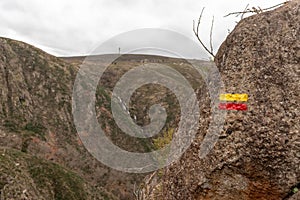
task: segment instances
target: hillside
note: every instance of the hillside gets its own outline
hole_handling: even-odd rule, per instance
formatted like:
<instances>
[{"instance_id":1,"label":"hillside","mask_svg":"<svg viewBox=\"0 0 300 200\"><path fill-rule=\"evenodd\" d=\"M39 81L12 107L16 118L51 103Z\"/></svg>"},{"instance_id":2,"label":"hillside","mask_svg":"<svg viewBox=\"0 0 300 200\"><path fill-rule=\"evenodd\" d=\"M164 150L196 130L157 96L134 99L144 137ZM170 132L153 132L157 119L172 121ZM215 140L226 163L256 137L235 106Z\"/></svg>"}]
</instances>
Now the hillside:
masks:
<instances>
[{"instance_id":1,"label":"hillside","mask_svg":"<svg viewBox=\"0 0 300 200\"><path fill-rule=\"evenodd\" d=\"M101 188L95 187L86 182L79 176L69 170L58 165L21 152L16 150L2 148L0 151L0 167L1 171L0 182L0 200L13 199L18 199L22 200L33 199L47 200L50 199L73 200L83 200L81 199L92 200L97 199L102 200L117 199Z\"/></svg>"},{"instance_id":2,"label":"hillside","mask_svg":"<svg viewBox=\"0 0 300 200\"><path fill-rule=\"evenodd\" d=\"M50 166L57 168L70 170L78 176L83 183L88 183L101 191L107 191L108 196L115 196L119 199L134 199L133 191L134 185L139 185L147 174L129 174L108 168L92 157L83 146L76 132L71 111L71 102L72 88L78 68L85 57L57 58L25 43L5 38L0 38L0 83L1 87L0 112L0 143L2 148L6 148L8 152L17 152L22 162L22 157L35 157L45 164L40 164L41 171L46 170ZM134 152L147 152L161 148L169 142L180 117L180 111L178 103L174 95L169 89L158 85L146 85L138 89L131 98L130 113L136 119L136 123L142 126L150 122L148 111L151 105L158 103L164 105L168 114L167 122L160 133L153 138L145 139L133 138L123 133L114 122L110 107L111 94L115 84L125 72L135 67L149 62L167 65L180 71L190 82L195 90L199 91L203 86L203 81L197 71L191 67L190 63L182 59L145 55L123 55L111 64L100 81L96 94L96 109L99 122L104 129L107 136L117 145L126 150ZM5 180L10 172L10 163L4 163L1 167L0 177ZM20 171L30 183L41 176L31 177L28 173L31 167L24 163L24 171ZM95 64L103 65L110 55L95 56ZM47 199L50 193L56 193L55 188L51 189L42 193L34 193L36 199L38 194ZM17 188L30 188L35 191L35 186L27 185L25 180ZM1 191L5 193L6 184L4 180ZM201 65L206 63L202 61L190 60ZM54 184L51 180L44 180L50 185ZM57 170L58 176L63 171ZM208 67L202 70L209 71ZM14 191L19 194L19 190Z\"/></svg>"},{"instance_id":3,"label":"hillside","mask_svg":"<svg viewBox=\"0 0 300 200\"><path fill-rule=\"evenodd\" d=\"M73 122L71 110L71 101L72 87L78 67L65 62L38 49L25 43L5 38L0 38L0 78L1 91L0 108L0 143L1 147L11 148L58 164L72 170L88 182L98 187L104 187L115 194L120 198L126 199L133 194L129 190L133 187L133 183L140 180L139 176L127 174L109 169L96 160L86 151L77 135ZM6 176L7 172L1 171L0 177Z\"/></svg>"}]
</instances>

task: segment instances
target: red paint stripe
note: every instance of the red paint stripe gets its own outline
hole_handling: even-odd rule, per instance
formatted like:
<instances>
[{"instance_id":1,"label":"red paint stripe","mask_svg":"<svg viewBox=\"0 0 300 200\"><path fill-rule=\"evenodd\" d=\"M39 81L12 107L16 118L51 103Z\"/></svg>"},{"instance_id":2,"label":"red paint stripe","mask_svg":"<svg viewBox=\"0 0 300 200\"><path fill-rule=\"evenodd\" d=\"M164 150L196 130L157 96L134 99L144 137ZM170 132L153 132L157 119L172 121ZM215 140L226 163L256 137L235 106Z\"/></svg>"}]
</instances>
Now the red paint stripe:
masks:
<instances>
[{"instance_id":1,"label":"red paint stripe","mask_svg":"<svg viewBox=\"0 0 300 200\"><path fill-rule=\"evenodd\" d=\"M220 103L219 105L219 109L224 110L243 110L241 111L247 110L247 106L246 104L236 103Z\"/></svg>"}]
</instances>

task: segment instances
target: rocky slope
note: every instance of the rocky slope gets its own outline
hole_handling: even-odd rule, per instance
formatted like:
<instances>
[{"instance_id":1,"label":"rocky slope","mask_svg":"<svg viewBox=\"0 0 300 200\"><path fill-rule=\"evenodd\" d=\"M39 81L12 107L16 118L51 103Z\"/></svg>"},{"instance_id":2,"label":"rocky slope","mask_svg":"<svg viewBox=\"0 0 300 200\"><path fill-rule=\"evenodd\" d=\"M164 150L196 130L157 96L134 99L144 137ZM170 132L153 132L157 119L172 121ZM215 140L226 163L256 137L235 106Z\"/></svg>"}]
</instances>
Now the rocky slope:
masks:
<instances>
[{"instance_id":1,"label":"rocky slope","mask_svg":"<svg viewBox=\"0 0 300 200\"><path fill-rule=\"evenodd\" d=\"M25 43L5 38L0 38L0 130L0 145L9 153L0 158L10 162L3 162L0 168L0 191L4 199L19 198L28 195L25 199L63 199L59 193L64 190L72 195L79 188L86 191L77 195L79 199L88 199L94 192L100 192L99 200L102 194L120 199L134 199L133 186L139 184L146 174L129 174L110 169L93 158L85 149L76 133L71 111L71 102L72 88L78 68L85 57L67 58L57 58ZM147 152L161 147L171 139L173 129L178 122L180 114L179 106L174 95L167 88L150 85L143 86L134 93L131 99L130 112L136 119L137 124L142 125L148 124L150 120L148 113L150 106L159 103L164 105L168 114L167 122L158 136L150 139L136 139L123 134L114 122L110 108L111 94L114 86L123 74L134 67L148 62L155 63L163 63L175 68L189 79L195 90L203 85L198 79L199 75L193 70L185 60L157 56L143 55L124 55L111 65L103 75L96 93L96 108L99 122L105 130L106 134L115 144L128 151ZM56 184L62 184L53 180L52 173L67 185L57 192ZM110 55L98 56L95 64L104 64ZM33 176L31 162L37 162L38 176ZM40 182L50 187L38 189ZM68 180L69 173L74 173L74 179ZM95 188L91 192L87 187ZM17 162L17 167L11 168ZM25 190L26 195L21 194Z\"/></svg>"},{"instance_id":2,"label":"rocky slope","mask_svg":"<svg viewBox=\"0 0 300 200\"><path fill-rule=\"evenodd\" d=\"M13 200L18 199L22 200L37 199L41 200L56 199L68 200L83 199L91 200L98 199L100 200L117 199L109 194L101 188L97 188L84 181L85 180L69 170L58 165L21 152L16 150L3 148L0 151L0 167L1 171L0 182L0 200Z\"/></svg>"},{"instance_id":3,"label":"rocky slope","mask_svg":"<svg viewBox=\"0 0 300 200\"><path fill-rule=\"evenodd\" d=\"M116 194L119 198L128 199L132 194L131 190L133 183L139 180L138 176L119 172L110 169L103 165L92 157L85 149L78 138L73 122L71 110L71 101L72 87L78 67L46 53L34 47L24 43L4 38L0 38L0 132L0 143L1 147L12 148L37 157L53 162L57 163L74 171L92 185L104 187ZM0 177L6 177L7 171L3 171L1 167L0 172ZM6 188L4 183L0 189ZM105 94L97 95L101 98ZM42 197L32 199L42 199Z\"/></svg>"},{"instance_id":4,"label":"rocky slope","mask_svg":"<svg viewBox=\"0 0 300 200\"><path fill-rule=\"evenodd\" d=\"M202 126L194 143L178 162L168 167L162 177L154 174L146 179L146 186L144 192L147 199L218 199L231 200L241 199L245 200L262 199L269 200L290 199L298 199L296 192L300 185L300 117L299 113L300 92L299 88L300 78L300 1L292 1L275 10L258 14L241 20L220 48L215 60L224 82L227 93L249 93L248 111L228 111L223 131L216 145L211 153L203 159L198 158L199 145L206 133L209 122L209 113L202 111L201 116L205 118L200 121ZM209 97L204 95L203 98L208 99Z\"/></svg>"}]
</instances>

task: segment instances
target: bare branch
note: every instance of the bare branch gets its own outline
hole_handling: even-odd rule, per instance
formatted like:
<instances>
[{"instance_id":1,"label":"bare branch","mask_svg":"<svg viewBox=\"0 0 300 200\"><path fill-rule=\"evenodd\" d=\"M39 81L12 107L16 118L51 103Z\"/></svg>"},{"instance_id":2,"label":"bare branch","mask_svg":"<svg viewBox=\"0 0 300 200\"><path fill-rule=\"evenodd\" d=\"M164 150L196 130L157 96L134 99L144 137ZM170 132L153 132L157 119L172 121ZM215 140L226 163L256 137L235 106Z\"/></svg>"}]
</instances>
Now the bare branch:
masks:
<instances>
[{"instance_id":1,"label":"bare branch","mask_svg":"<svg viewBox=\"0 0 300 200\"><path fill-rule=\"evenodd\" d=\"M247 8L248 6L248 4L245 10L241 12L233 12L226 15L223 17L227 17L231 15L237 15L237 18L241 13L243 18L244 13L245 14L250 13L254 13L258 14L264 12L278 7L286 4L288 1L281 3L274 6L272 6L268 8L262 9L259 7L258 8L252 7L251 9Z\"/></svg>"},{"instance_id":2,"label":"bare branch","mask_svg":"<svg viewBox=\"0 0 300 200\"><path fill-rule=\"evenodd\" d=\"M199 32L199 30L202 17L203 13L205 9L205 7L203 7L203 8L200 15L198 19L197 32L198 34Z\"/></svg>"},{"instance_id":3,"label":"bare branch","mask_svg":"<svg viewBox=\"0 0 300 200\"><path fill-rule=\"evenodd\" d=\"M136 183L135 181L133 188L133 192L136 198L137 200L138 198L138 193L136 189Z\"/></svg>"},{"instance_id":4,"label":"bare branch","mask_svg":"<svg viewBox=\"0 0 300 200\"><path fill-rule=\"evenodd\" d=\"M199 32L202 16L205 8L203 8L200 15L198 20L197 27L195 25L195 21L193 21L193 31L198 40L203 48L212 56L215 57L214 52L213 54L212 39L212 32L214 20L213 18L212 24L210 36L210 49L208 49L206 45L203 42L200 37Z\"/></svg>"},{"instance_id":5,"label":"bare branch","mask_svg":"<svg viewBox=\"0 0 300 200\"><path fill-rule=\"evenodd\" d=\"M246 12L248 8L249 4L247 4L247 6L245 8L243 12ZM241 18L242 20L243 18L245 13L242 13ZM238 13L237 18L239 15Z\"/></svg>"},{"instance_id":6,"label":"bare branch","mask_svg":"<svg viewBox=\"0 0 300 200\"><path fill-rule=\"evenodd\" d=\"M212 37L214 22L214 15L213 17L211 25L210 36L210 47L212 54L213 52L213 43L212 39L213 41Z\"/></svg>"},{"instance_id":7,"label":"bare branch","mask_svg":"<svg viewBox=\"0 0 300 200\"><path fill-rule=\"evenodd\" d=\"M142 189L140 187L136 188L136 183L135 181L133 188L133 192L136 200L144 200L144 195Z\"/></svg>"}]
</instances>

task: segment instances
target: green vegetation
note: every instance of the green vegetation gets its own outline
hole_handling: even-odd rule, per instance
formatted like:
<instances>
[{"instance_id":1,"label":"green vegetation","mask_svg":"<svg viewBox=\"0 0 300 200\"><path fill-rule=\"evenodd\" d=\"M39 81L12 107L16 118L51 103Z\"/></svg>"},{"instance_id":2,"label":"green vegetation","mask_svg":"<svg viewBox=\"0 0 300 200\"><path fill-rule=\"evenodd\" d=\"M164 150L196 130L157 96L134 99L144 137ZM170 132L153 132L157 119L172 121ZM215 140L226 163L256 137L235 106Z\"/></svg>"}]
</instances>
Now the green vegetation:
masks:
<instances>
[{"instance_id":1,"label":"green vegetation","mask_svg":"<svg viewBox=\"0 0 300 200\"><path fill-rule=\"evenodd\" d=\"M50 184L54 192L54 200L65 200L82 199L86 199L86 194L84 189L83 180L72 172L68 171L60 166L53 163L48 163L40 160L36 158L32 158L31 162L28 162L29 167L29 171L35 183L40 190L47 190Z\"/></svg>"},{"instance_id":2,"label":"green vegetation","mask_svg":"<svg viewBox=\"0 0 300 200\"><path fill-rule=\"evenodd\" d=\"M43 140L44 141L46 141L45 133L46 129L44 126L38 123L28 122L23 129L22 134L22 142L21 151L26 153L31 140L34 136L39 138Z\"/></svg>"},{"instance_id":3,"label":"green vegetation","mask_svg":"<svg viewBox=\"0 0 300 200\"><path fill-rule=\"evenodd\" d=\"M110 96L107 91L106 91L104 87L98 86L96 92L97 101L96 105L100 106L104 106L106 108L110 108L111 97Z\"/></svg>"},{"instance_id":4,"label":"green vegetation","mask_svg":"<svg viewBox=\"0 0 300 200\"><path fill-rule=\"evenodd\" d=\"M4 127L6 127L9 131L16 132L18 131L18 127L17 126L14 122L9 120L5 120L4 125L3 123Z\"/></svg>"},{"instance_id":5,"label":"green vegetation","mask_svg":"<svg viewBox=\"0 0 300 200\"><path fill-rule=\"evenodd\" d=\"M163 135L161 137L155 138L153 140L153 145L155 149L161 149L165 147L166 145L170 144L173 138L174 130L175 129L171 128L163 132ZM167 155L162 155L162 157L157 158L160 165L164 165L164 161ZM157 173L158 177L161 178L164 174L164 169L159 169Z\"/></svg>"},{"instance_id":6,"label":"green vegetation","mask_svg":"<svg viewBox=\"0 0 300 200\"><path fill-rule=\"evenodd\" d=\"M80 177L71 171L57 164L35 157L29 155L16 150L8 149L0 149L0 167L1 171L0 176L0 192L8 184L8 180L12 181L9 186L18 187L17 185L21 184L25 188L29 189L33 187L38 191L35 195L41 195L44 197L51 197L55 200L82 200L91 199L90 192L93 194L96 199L104 199L108 200L112 198L104 191L102 189L90 186ZM14 198L20 198L20 194L17 189L14 194L8 194L14 196Z\"/></svg>"},{"instance_id":7,"label":"green vegetation","mask_svg":"<svg viewBox=\"0 0 300 200\"><path fill-rule=\"evenodd\" d=\"M294 187L292 191L295 195L295 193L299 192L299 190L296 186L295 189Z\"/></svg>"},{"instance_id":8,"label":"green vegetation","mask_svg":"<svg viewBox=\"0 0 300 200\"><path fill-rule=\"evenodd\" d=\"M175 129L171 128L169 129L164 132L163 133L162 137L154 138L153 141L154 147L155 149L159 149L163 148L172 141L173 136L174 132L174 130Z\"/></svg>"},{"instance_id":9,"label":"green vegetation","mask_svg":"<svg viewBox=\"0 0 300 200\"><path fill-rule=\"evenodd\" d=\"M46 129L44 126L39 123L33 122L29 122L29 123L25 125L24 130L32 132L39 135L40 136L44 137L45 135L45 133L44 133Z\"/></svg>"}]
</instances>

